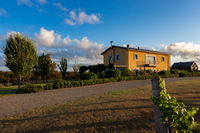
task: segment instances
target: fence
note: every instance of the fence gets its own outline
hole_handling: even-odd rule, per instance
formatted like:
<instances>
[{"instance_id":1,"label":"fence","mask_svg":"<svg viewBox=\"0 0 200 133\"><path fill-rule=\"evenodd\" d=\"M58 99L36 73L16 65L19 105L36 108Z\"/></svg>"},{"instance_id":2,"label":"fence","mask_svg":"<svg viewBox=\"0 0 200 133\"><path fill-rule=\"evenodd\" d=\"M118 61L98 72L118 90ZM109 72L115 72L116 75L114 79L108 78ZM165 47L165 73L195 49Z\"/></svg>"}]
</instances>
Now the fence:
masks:
<instances>
[{"instance_id":1,"label":"fence","mask_svg":"<svg viewBox=\"0 0 200 133\"><path fill-rule=\"evenodd\" d=\"M153 105L154 113L156 128L156 133L169 133L168 127L164 124L162 123L161 114L160 110L159 109L156 105ZM152 84L152 96L159 96L160 94L161 88L159 86L159 79L156 78L151 80ZM165 79L164 82L165 84Z\"/></svg>"}]
</instances>

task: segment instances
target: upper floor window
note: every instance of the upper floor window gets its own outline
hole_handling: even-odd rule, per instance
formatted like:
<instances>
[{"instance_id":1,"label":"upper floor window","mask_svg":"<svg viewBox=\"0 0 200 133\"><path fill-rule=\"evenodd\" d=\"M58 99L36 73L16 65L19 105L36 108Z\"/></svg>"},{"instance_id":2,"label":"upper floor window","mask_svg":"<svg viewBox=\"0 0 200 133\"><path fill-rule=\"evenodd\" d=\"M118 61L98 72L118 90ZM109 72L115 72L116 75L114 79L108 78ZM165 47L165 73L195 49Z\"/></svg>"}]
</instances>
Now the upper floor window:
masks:
<instances>
[{"instance_id":1,"label":"upper floor window","mask_svg":"<svg viewBox=\"0 0 200 133\"><path fill-rule=\"evenodd\" d=\"M138 54L134 54L134 59L137 60L138 60L139 56L138 58Z\"/></svg>"},{"instance_id":2,"label":"upper floor window","mask_svg":"<svg viewBox=\"0 0 200 133\"><path fill-rule=\"evenodd\" d=\"M165 62L165 58L163 56L162 58L162 62Z\"/></svg>"},{"instance_id":3,"label":"upper floor window","mask_svg":"<svg viewBox=\"0 0 200 133\"><path fill-rule=\"evenodd\" d=\"M118 53L116 56L116 60L119 61L120 59L120 55Z\"/></svg>"}]
</instances>

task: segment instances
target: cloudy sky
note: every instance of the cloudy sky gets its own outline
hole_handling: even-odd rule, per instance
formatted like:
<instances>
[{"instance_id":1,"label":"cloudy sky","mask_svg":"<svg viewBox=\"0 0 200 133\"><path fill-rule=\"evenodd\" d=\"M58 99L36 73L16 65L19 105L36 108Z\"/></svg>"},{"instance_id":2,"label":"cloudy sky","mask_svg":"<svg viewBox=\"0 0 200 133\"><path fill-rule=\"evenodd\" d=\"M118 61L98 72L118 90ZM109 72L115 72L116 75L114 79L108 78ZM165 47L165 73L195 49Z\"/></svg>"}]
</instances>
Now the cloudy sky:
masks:
<instances>
[{"instance_id":1,"label":"cloudy sky","mask_svg":"<svg viewBox=\"0 0 200 133\"><path fill-rule=\"evenodd\" d=\"M200 61L200 0L0 0L0 70L7 70L4 66L4 57L2 50L5 45L5 40L9 34L18 33L23 34L31 38L37 47L39 54L44 53L51 53L54 61L58 62L61 57L67 57L71 66L75 62L89 64L102 63L102 57L100 54L103 50L109 46L109 41L113 40L115 45L132 44L136 46L152 48L173 54L172 61L184 61L191 60Z\"/></svg>"}]
</instances>

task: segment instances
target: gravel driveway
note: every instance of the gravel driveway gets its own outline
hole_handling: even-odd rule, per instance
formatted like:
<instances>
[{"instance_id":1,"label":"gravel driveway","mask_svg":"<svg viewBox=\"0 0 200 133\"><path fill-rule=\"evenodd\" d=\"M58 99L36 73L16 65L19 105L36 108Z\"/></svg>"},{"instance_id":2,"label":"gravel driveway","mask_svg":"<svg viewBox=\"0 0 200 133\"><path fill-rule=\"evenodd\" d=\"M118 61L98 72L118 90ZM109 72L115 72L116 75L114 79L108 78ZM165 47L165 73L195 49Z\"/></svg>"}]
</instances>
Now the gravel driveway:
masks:
<instances>
[{"instance_id":1,"label":"gravel driveway","mask_svg":"<svg viewBox=\"0 0 200 133\"><path fill-rule=\"evenodd\" d=\"M148 85L150 84L150 80L134 80L136 81L131 81L119 82L103 84L88 86L84 87L70 88L51 90L37 93L25 94L21 94L6 96L0 97L0 117L17 114L20 113L33 110L33 109L40 108L40 107L63 103L67 101L81 98L90 96L99 95L108 92L116 90L121 90L126 89L135 88ZM169 82L181 80L187 80L200 79L199 77L191 77L189 78L172 78L166 79L166 82Z\"/></svg>"}]
</instances>

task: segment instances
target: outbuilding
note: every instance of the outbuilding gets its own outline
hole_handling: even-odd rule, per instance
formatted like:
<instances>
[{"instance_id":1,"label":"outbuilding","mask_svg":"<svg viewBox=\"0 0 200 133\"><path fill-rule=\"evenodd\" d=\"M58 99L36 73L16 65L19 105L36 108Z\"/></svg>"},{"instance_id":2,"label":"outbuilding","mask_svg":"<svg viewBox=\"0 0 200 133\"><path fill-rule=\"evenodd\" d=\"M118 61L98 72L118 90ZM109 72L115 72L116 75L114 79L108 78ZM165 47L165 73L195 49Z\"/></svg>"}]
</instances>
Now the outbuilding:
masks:
<instances>
[{"instance_id":1,"label":"outbuilding","mask_svg":"<svg viewBox=\"0 0 200 133\"><path fill-rule=\"evenodd\" d=\"M172 69L184 70L191 71L198 71L198 66L196 62L192 61L190 62L182 62L174 63L171 68Z\"/></svg>"}]
</instances>

